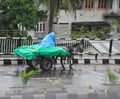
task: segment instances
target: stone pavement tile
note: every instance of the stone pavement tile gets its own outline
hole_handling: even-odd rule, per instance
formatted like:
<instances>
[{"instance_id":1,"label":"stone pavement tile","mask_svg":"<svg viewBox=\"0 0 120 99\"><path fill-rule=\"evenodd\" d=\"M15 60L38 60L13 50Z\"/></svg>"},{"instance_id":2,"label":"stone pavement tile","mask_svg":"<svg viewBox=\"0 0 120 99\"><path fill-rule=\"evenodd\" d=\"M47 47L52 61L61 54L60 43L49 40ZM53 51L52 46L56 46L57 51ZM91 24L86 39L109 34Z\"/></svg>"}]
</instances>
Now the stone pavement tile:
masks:
<instances>
[{"instance_id":1,"label":"stone pavement tile","mask_svg":"<svg viewBox=\"0 0 120 99\"><path fill-rule=\"evenodd\" d=\"M120 97L120 90L117 94L118 97Z\"/></svg>"},{"instance_id":2,"label":"stone pavement tile","mask_svg":"<svg viewBox=\"0 0 120 99\"><path fill-rule=\"evenodd\" d=\"M108 99L108 94L106 93L98 93L98 99Z\"/></svg>"},{"instance_id":3,"label":"stone pavement tile","mask_svg":"<svg viewBox=\"0 0 120 99\"><path fill-rule=\"evenodd\" d=\"M45 97L45 99L56 99L56 95L54 94L47 94Z\"/></svg>"},{"instance_id":4,"label":"stone pavement tile","mask_svg":"<svg viewBox=\"0 0 120 99\"><path fill-rule=\"evenodd\" d=\"M67 97L68 95L68 99L78 99L78 94L68 94Z\"/></svg>"},{"instance_id":5,"label":"stone pavement tile","mask_svg":"<svg viewBox=\"0 0 120 99\"><path fill-rule=\"evenodd\" d=\"M36 94L35 96L34 94L34 99L45 99L45 95L41 95L40 93L40 95Z\"/></svg>"},{"instance_id":6,"label":"stone pavement tile","mask_svg":"<svg viewBox=\"0 0 120 99\"><path fill-rule=\"evenodd\" d=\"M96 93L88 93L88 99L98 99L98 94Z\"/></svg>"},{"instance_id":7,"label":"stone pavement tile","mask_svg":"<svg viewBox=\"0 0 120 99\"><path fill-rule=\"evenodd\" d=\"M14 96L10 96L10 99L22 99L22 96L20 95L16 95Z\"/></svg>"},{"instance_id":8,"label":"stone pavement tile","mask_svg":"<svg viewBox=\"0 0 120 99\"><path fill-rule=\"evenodd\" d=\"M66 93L62 93L60 94L56 94L56 99L67 99L67 94Z\"/></svg>"},{"instance_id":9,"label":"stone pavement tile","mask_svg":"<svg viewBox=\"0 0 120 99\"><path fill-rule=\"evenodd\" d=\"M109 99L120 99L120 97L119 97L117 92L114 93L113 91L112 93L108 93L109 95Z\"/></svg>"},{"instance_id":10,"label":"stone pavement tile","mask_svg":"<svg viewBox=\"0 0 120 99\"><path fill-rule=\"evenodd\" d=\"M22 95L22 99L34 99L34 98L33 94L25 94L27 95Z\"/></svg>"},{"instance_id":11,"label":"stone pavement tile","mask_svg":"<svg viewBox=\"0 0 120 99\"><path fill-rule=\"evenodd\" d=\"M88 94L78 94L78 99L88 99Z\"/></svg>"},{"instance_id":12,"label":"stone pavement tile","mask_svg":"<svg viewBox=\"0 0 120 99\"><path fill-rule=\"evenodd\" d=\"M0 99L11 99L9 96L7 97L0 97Z\"/></svg>"},{"instance_id":13,"label":"stone pavement tile","mask_svg":"<svg viewBox=\"0 0 120 99\"><path fill-rule=\"evenodd\" d=\"M120 97L116 96L112 97L110 96L106 99L120 99Z\"/></svg>"}]
</instances>

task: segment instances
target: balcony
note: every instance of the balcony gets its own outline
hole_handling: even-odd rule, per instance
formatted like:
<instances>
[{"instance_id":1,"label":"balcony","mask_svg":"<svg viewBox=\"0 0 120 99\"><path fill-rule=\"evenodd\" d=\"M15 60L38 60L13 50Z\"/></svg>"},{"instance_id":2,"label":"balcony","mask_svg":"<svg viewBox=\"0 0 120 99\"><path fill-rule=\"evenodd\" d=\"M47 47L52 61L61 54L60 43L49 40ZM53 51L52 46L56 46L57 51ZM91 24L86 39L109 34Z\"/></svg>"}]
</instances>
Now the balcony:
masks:
<instances>
[{"instance_id":1,"label":"balcony","mask_svg":"<svg viewBox=\"0 0 120 99\"><path fill-rule=\"evenodd\" d=\"M116 17L120 17L120 10L115 11L117 12L110 11L112 12L106 12L102 15L106 18L108 18L113 17L111 18Z\"/></svg>"}]
</instances>

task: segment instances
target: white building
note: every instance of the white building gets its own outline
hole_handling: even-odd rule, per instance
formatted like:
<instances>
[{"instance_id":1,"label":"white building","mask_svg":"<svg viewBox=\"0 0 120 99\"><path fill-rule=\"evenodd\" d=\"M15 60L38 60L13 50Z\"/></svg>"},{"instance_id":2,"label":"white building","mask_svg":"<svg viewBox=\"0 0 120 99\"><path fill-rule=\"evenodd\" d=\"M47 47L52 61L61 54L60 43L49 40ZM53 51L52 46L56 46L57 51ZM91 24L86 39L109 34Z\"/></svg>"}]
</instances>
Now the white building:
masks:
<instances>
[{"instance_id":1,"label":"white building","mask_svg":"<svg viewBox=\"0 0 120 99\"><path fill-rule=\"evenodd\" d=\"M59 37L67 37L71 32L72 27L73 25L88 26L92 29L91 30L97 29L97 27L107 26L105 25L109 24L106 22L109 21L114 17L120 17L120 0L90 0L90 2L86 2L86 0L82 0L82 2L80 6L76 12L76 17L75 19L75 14L72 12L69 13L67 12L62 8L61 9L57 17L58 18L55 18L53 26L53 30L57 35ZM34 33L34 37L40 37L44 35L44 33L47 33L48 22L47 20L44 22L39 22L37 28L38 26L38 30ZM113 36L113 38L117 38L120 37L120 26L115 27L116 29L111 33Z\"/></svg>"}]
</instances>

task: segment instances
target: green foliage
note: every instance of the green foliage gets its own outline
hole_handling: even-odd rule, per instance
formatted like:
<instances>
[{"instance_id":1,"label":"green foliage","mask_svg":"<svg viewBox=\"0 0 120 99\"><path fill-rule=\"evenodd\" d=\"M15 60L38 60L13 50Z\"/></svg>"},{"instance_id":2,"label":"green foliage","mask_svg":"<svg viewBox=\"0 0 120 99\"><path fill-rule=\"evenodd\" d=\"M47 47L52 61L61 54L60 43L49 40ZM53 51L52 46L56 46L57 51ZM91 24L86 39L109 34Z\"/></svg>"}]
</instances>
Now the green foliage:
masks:
<instances>
[{"instance_id":1,"label":"green foliage","mask_svg":"<svg viewBox=\"0 0 120 99\"><path fill-rule=\"evenodd\" d=\"M112 36L108 33L113 29L110 27L102 27L102 28L97 31L96 31L94 35L98 38L104 38L102 39L110 38Z\"/></svg>"},{"instance_id":2,"label":"green foliage","mask_svg":"<svg viewBox=\"0 0 120 99\"><path fill-rule=\"evenodd\" d=\"M0 31L0 37L7 37L9 35L11 37L27 37L28 35L28 31L27 30L23 31L15 30L14 31L10 30L4 30Z\"/></svg>"},{"instance_id":3,"label":"green foliage","mask_svg":"<svg viewBox=\"0 0 120 99\"><path fill-rule=\"evenodd\" d=\"M28 34L27 31L14 31L12 37L27 37Z\"/></svg>"},{"instance_id":4,"label":"green foliage","mask_svg":"<svg viewBox=\"0 0 120 99\"><path fill-rule=\"evenodd\" d=\"M119 78L117 75L110 70L107 70L107 75L110 82L112 84L116 83L116 82Z\"/></svg>"},{"instance_id":5,"label":"green foliage","mask_svg":"<svg viewBox=\"0 0 120 99\"><path fill-rule=\"evenodd\" d=\"M24 27L28 30L35 29L35 27L38 21L37 11L36 6L34 0L28 1L30 0L1 0L0 7L1 5L1 9L0 10L4 11L0 14L0 28L2 28L4 30L18 30L18 24L23 26Z\"/></svg>"},{"instance_id":6,"label":"green foliage","mask_svg":"<svg viewBox=\"0 0 120 99\"><path fill-rule=\"evenodd\" d=\"M38 11L38 1L40 0L29 0L31 1L27 0L1 0L0 6L0 10L2 11L0 14L0 30L4 30L3 31L7 30L14 31L14 33L12 33L12 36L17 37L15 36L20 37L26 37L27 35L27 31L30 30L35 30L36 28L37 23L38 25L38 21L42 21L46 20L47 16L47 11ZM7 33L6 32L4 33L0 31L0 36L6 36ZM18 31L21 29L18 26L18 25L24 27L22 28L26 28L21 30L23 31Z\"/></svg>"},{"instance_id":7,"label":"green foliage","mask_svg":"<svg viewBox=\"0 0 120 99\"><path fill-rule=\"evenodd\" d=\"M48 11L40 10L42 11L38 11L37 15L39 16L39 20L41 21L45 21L47 19L47 15Z\"/></svg>"},{"instance_id":8,"label":"green foliage","mask_svg":"<svg viewBox=\"0 0 120 99\"><path fill-rule=\"evenodd\" d=\"M47 12L45 11L38 11L37 4L38 3L34 1L36 0L1 0L0 6L0 10L2 11L0 14L0 29L3 30L16 31L9 36L12 36L17 37L15 36L22 37L26 37L27 35L27 31L30 30L35 30L36 28L36 24L37 26L38 21L45 19L47 16ZM22 29L22 31L19 31L20 27L19 29L18 24L26 29ZM0 33L0 36L6 36L6 34Z\"/></svg>"},{"instance_id":9,"label":"green foliage","mask_svg":"<svg viewBox=\"0 0 120 99\"><path fill-rule=\"evenodd\" d=\"M117 18L113 18L111 22L111 24L120 24L120 17L115 17Z\"/></svg>"},{"instance_id":10,"label":"green foliage","mask_svg":"<svg viewBox=\"0 0 120 99\"><path fill-rule=\"evenodd\" d=\"M28 80L30 80L31 77L36 74L42 72L41 70L32 70L28 72L26 72L24 71L21 76L22 78L23 83L26 84Z\"/></svg>"},{"instance_id":11,"label":"green foliage","mask_svg":"<svg viewBox=\"0 0 120 99\"><path fill-rule=\"evenodd\" d=\"M80 27L73 27L73 31L74 30L70 35L70 37L75 38L80 38L80 37L84 38L88 38L92 36L93 36L93 32L90 32L87 27L85 27L81 26L83 27L78 28Z\"/></svg>"},{"instance_id":12,"label":"green foliage","mask_svg":"<svg viewBox=\"0 0 120 99\"><path fill-rule=\"evenodd\" d=\"M103 27L97 30L98 31L93 31L89 30L89 28L83 26L81 27L73 27L72 29L72 33L70 35L71 38L100 38L104 39L109 38L111 37L109 33L112 29L111 27Z\"/></svg>"},{"instance_id":13,"label":"green foliage","mask_svg":"<svg viewBox=\"0 0 120 99\"><path fill-rule=\"evenodd\" d=\"M115 25L119 27L120 27L120 17L116 17L111 20L111 24L114 26ZM114 29L114 28L113 27L113 29Z\"/></svg>"}]
</instances>

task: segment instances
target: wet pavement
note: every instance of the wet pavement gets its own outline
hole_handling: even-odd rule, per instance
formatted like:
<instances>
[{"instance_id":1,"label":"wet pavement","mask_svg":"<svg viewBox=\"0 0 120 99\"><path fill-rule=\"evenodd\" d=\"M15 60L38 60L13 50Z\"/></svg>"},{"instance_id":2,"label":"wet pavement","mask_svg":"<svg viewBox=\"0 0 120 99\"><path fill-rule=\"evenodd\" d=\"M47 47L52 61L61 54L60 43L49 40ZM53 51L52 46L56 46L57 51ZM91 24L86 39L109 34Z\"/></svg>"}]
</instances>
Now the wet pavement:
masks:
<instances>
[{"instance_id":1,"label":"wet pavement","mask_svg":"<svg viewBox=\"0 0 120 99\"><path fill-rule=\"evenodd\" d=\"M112 93L117 93L117 96L120 95L120 86L119 82L118 84L111 85L107 79L106 78L106 71L109 69L116 71L114 70L119 70L120 68L120 66L118 65L95 65L85 66L87 65L74 65L73 70L69 70L69 69L66 65L66 69L65 71L61 71L62 68L58 65L57 69L55 70L56 71L52 70L48 72L42 72L35 75L25 84L23 82L21 76L22 72L28 67L24 66L9 66L5 67L1 66L0 69L0 97L4 97L5 96L10 97L8 96L24 95L28 95L28 96L33 94L38 95L36 94L42 95L59 94L66 94L73 95L73 96L77 94L78 95L87 95L91 94L95 96L97 94L101 94L105 96ZM64 98L62 99L66 99L68 98ZM84 98L82 99L86 99L88 98ZM44 98L46 99L48 97ZM75 98L78 99L80 98Z\"/></svg>"}]
</instances>

